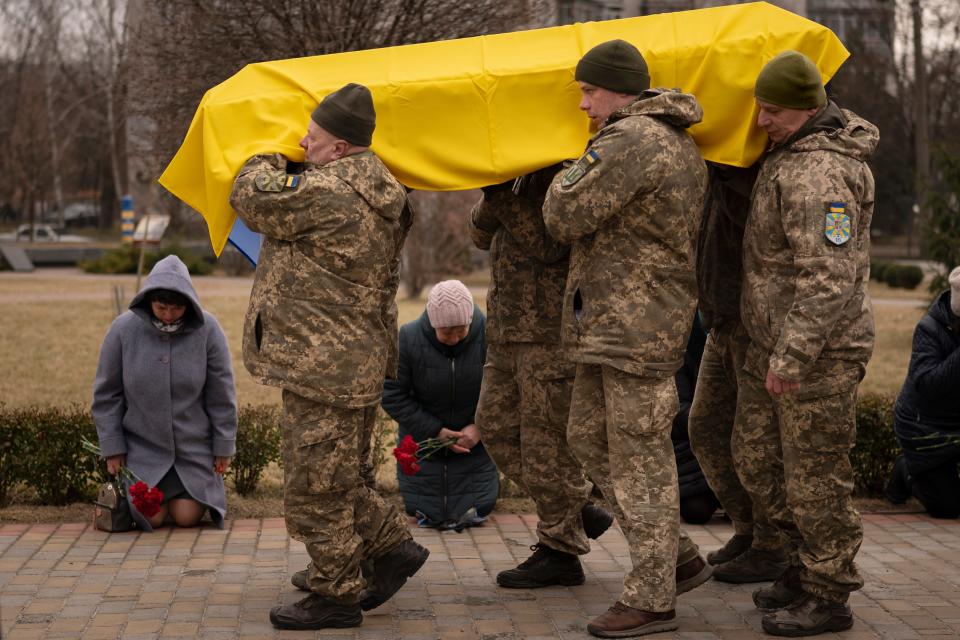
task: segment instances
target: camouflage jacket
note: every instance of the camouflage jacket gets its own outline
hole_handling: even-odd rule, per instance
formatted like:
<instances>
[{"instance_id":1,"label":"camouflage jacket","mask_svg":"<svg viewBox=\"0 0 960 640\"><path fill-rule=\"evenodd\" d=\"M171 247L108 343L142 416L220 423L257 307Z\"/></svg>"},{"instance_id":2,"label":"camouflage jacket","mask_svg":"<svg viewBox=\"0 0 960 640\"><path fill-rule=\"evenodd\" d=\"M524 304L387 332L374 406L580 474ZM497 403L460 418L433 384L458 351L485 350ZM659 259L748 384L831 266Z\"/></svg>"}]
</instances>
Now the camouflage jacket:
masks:
<instances>
[{"instance_id":1,"label":"camouflage jacket","mask_svg":"<svg viewBox=\"0 0 960 640\"><path fill-rule=\"evenodd\" d=\"M491 278L487 301L486 340L487 344L508 343L559 343L564 289L569 263L569 246L558 243L547 234L543 224L540 198L505 190L486 195L474 206L471 217L471 234L477 248L490 250Z\"/></svg>"},{"instance_id":2,"label":"camouflage jacket","mask_svg":"<svg viewBox=\"0 0 960 640\"><path fill-rule=\"evenodd\" d=\"M574 362L607 364L638 376L671 377L681 365L696 306L694 249L707 186L707 170L697 147L684 128L701 120L702 110L692 95L673 91L647 90L637 101L613 114L589 143L584 156L553 180L542 211L548 232L560 242L572 242L571 264L565 291L562 340Z\"/></svg>"},{"instance_id":3,"label":"camouflage jacket","mask_svg":"<svg viewBox=\"0 0 960 640\"><path fill-rule=\"evenodd\" d=\"M244 326L243 352L245 366L258 382L288 389L313 400L346 407L370 406L379 400L385 375L395 375L397 340L395 295L399 281L400 251L412 218L404 189L373 152L365 152L321 165L305 164L302 174L288 174L287 160L280 154L255 156L240 170L229 201L249 228L265 235Z\"/></svg>"},{"instance_id":4,"label":"camouflage jacket","mask_svg":"<svg viewBox=\"0 0 960 640\"><path fill-rule=\"evenodd\" d=\"M818 358L866 363L872 353L874 334L872 311L867 291L869 265L870 225L874 201L874 179L866 162L879 140L877 127L850 112L840 110L832 104L812 122L811 132L770 150L763 163L754 191L744 235L743 256L744 285L741 300L741 315L752 342L746 366L756 375L765 377L767 367L784 380L801 381ZM835 123L833 127L821 126L827 120Z\"/></svg>"}]
</instances>

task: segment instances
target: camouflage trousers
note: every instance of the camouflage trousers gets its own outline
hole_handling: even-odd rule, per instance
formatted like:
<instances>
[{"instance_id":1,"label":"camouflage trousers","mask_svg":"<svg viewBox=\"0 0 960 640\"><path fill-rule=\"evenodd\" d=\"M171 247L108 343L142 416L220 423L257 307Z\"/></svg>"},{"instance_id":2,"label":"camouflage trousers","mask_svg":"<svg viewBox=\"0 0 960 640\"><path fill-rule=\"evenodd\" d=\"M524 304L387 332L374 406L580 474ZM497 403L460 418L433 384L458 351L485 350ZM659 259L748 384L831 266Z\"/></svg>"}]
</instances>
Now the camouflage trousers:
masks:
<instances>
[{"instance_id":1,"label":"camouflage trousers","mask_svg":"<svg viewBox=\"0 0 960 640\"><path fill-rule=\"evenodd\" d=\"M567 443L566 431L575 366L563 357L557 344L516 343L512 344L489 344L476 417L486 448L501 472L509 479L522 487L535 502L538 516L537 534L540 543L555 550L572 554L587 554L590 548L583 527L581 511L592 488Z\"/></svg>"},{"instance_id":2,"label":"camouflage trousers","mask_svg":"<svg viewBox=\"0 0 960 640\"><path fill-rule=\"evenodd\" d=\"M577 368L568 428L568 440L574 453L582 462L591 480L597 484L611 506L629 545L632 568L625 578L621 601L629 606L648 611L669 611L675 608L675 567L699 555L698 548L679 527L679 492L676 466L670 432L678 407L677 393L673 378L653 378L636 376L605 365L580 364Z\"/></svg>"},{"instance_id":3,"label":"camouflage trousers","mask_svg":"<svg viewBox=\"0 0 960 640\"><path fill-rule=\"evenodd\" d=\"M405 519L396 507L388 503L373 489L370 459L370 441L376 421L377 406L356 409L344 408L310 400L284 389L282 397L284 410L283 431L284 509L287 530L291 537L304 543L311 560L309 568L309 583L311 590L329 598L348 603L356 602L366 585L360 566L376 559L411 536Z\"/></svg>"},{"instance_id":4,"label":"camouflage trousers","mask_svg":"<svg viewBox=\"0 0 960 640\"><path fill-rule=\"evenodd\" d=\"M737 534L754 536L753 547L770 550L782 548L782 542L779 532L764 516L763 512L754 513L752 500L737 475L731 450L731 444L737 408L738 380L742 376L746 353L750 340L741 323L737 321L720 328L711 329L704 349L688 423L690 444L708 483L732 522Z\"/></svg>"},{"instance_id":5,"label":"camouflage trousers","mask_svg":"<svg viewBox=\"0 0 960 640\"><path fill-rule=\"evenodd\" d=\"M763 510L785 538L788 557L792 565L801 567L801 583L806 592L831 601L844 602L850 593L864 584L853 561L862 542L862 524L851 498L855 480L849 455L856 438L855 410L858 385L865 368L856 362L817 362L797 391L773 397L765 390L764 380L751 372L741 377L737 423L733 439L733 456L743 483L753 499L755 510Z\"/></svg>"}]
</instances>

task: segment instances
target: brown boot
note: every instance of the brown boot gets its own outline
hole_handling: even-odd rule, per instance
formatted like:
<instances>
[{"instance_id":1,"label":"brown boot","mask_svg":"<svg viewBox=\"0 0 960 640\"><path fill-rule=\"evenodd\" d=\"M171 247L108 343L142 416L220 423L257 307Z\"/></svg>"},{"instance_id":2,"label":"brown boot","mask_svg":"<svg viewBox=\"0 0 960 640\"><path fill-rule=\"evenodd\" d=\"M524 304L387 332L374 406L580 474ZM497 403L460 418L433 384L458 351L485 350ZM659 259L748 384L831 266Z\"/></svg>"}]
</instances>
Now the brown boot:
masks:
<instances>
[{"instance_id":1,"label":"brown boot","mask_svg":"<svg viewBox=\"0 0 960 640\"><path fill-rule=\"evenodd\" d=\"M719 549L708 553L706 557L708 563L715 566L719 565L734 559L746 551L751 547L753 540L753 535L747 535L735 534Z\"/></svg>"},{"instance_id":2,"label":"brown boot","mask_svg":"<svg viewBox=\"0 0 960 640\"><path fill-rule=\"evenodd\" d=\"M759 611L770 612L788 607L801 599L805 593L802 589L800 579L800 567L792 566L787 568L784 572L772 585L758 589L753 592L753 600Z\"/></svg>"},{"instance_id":3,"label":"brown boot","mask_svg":"<svg viewBox=\"0 0 960 640\"><path fill-rule=\"evenodd\" d=\"M701 585L710 579L713 572L713 567L706 562L700 555L676 567L676 596L685 593Z\"/></svg>"},{"instance_id":4,"label":"brown boot","mask_svg":"<svg viewBox=\"0 0 960 640\"><path fill-rule=\"evenodd\" d=\"M671 610L666 612L650 612L630 607L618 601L605 612L587 625L587 629L590 634L603 638L624 638L674 630L678 628L675 611Z\"/></svg>"},{"instance_id":5,"label":"brown boot","mask_svg":"<svg viewBox=\"0 0 960 640\"><path fill-rule=\"evenodd\" d=\"M270 611L269 617L273 626L280 629L311 630L329 628L348 628L360 626L362 622L362 616L359 604L344 604L323 597L316 593L312 593L294 604L275 607Z\"/></svg>"},{"instance_id":6,"label":"brown boot","mask_svg":"<svg viewBox=\"0 0 960 640\"><path fill-rule=\"evenodd\" d=\"M850 607L845 603L832 602L806 593L801 600L789 607L764 615L762 619L762 628L769 634L788 637L802 637L850 629L853 625L853 617Z\"/></svg>"},{"instance_id":7,"label":"brown boot","mask_svg":"<svg viewBox=\"0 0 960 640\"><path fill-rule=\"evenodd\" d=\"M785 553L781 550L765 550L752 547L734 559L716 566L713 575L714 579L723 582L741 584L772 581L777 579L785 570L788 563Z\"/></svg>"}]
</instances>

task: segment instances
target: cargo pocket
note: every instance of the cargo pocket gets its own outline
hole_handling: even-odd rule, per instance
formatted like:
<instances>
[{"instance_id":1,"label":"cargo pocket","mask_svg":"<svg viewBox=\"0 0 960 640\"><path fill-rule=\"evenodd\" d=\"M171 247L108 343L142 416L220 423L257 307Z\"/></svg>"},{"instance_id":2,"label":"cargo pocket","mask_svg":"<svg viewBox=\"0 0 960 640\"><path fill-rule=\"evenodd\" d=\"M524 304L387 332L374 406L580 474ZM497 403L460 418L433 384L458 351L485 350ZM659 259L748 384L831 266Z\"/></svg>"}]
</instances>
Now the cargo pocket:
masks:
<instances>
[{"instance_id":1,"label":"cargo pocket","mask_svg":"<svg viewBox=\"0 0 960 640\"><path fill-rule=\"evenodd\" d=\"M532 362L533 367L533 376L540 390L538 403L542 407L544 426L552 431L560 434L561 440L565 440L571 400L576 371L576 365L555 354L552 354L543 360Z\"/></svg>"},{"instance_id":2,"label":"cargo pocket","mask_svg":"<svg viewBox=\"0 0 960 640\"><path fill-rule=\"evenodd\" d=\"M303 426L303 430L298 437L294 462L302 473L294 473L303 481L299 490L307 494L319 494L343 491L356 486L359 482L359 464L358 435L362 422L362 412L351 411L357 415L348 417L344 415L323 419Z\"/></svg>"},{"instance_id":3,"label":"cargo pocket","mask_svg":"<svg viewBox=\"0 0 960 640\"><path fill-rule=\"evenodd\" d=\"M862 377L862 369L852 365L848 370L822 377L814 381L801 383L801 388L785 401L791 404L787 425L781 424L785 437L790 438L797 449L808 451L835 452L849 451L855 443L856 437L855 414L856 395L853 391Z\"/></svg>"}]
</instances>

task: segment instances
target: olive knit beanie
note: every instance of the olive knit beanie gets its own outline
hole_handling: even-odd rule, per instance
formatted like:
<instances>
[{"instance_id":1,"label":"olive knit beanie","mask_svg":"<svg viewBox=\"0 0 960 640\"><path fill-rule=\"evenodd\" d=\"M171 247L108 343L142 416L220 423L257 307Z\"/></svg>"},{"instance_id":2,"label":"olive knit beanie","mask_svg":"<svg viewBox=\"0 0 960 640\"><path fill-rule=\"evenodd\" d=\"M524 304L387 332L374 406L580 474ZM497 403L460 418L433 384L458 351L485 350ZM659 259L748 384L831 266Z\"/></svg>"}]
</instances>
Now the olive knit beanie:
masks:
<instances>
[{"instance_id":1,"label":"olive knit beanie","mask_svg":"<svg viewBox=\"0 0 960 640\"><path fill-rule=\"evenodd\" d=\"M650 78L646 62L638 49L633 45L623 40L618 39L602 43L589 50L576 65L575 79L612 91L625 94L639 95L650 87Z\"/></svg>"},{"instance_id":2,"label":"olive knit beanie","mask_svg":"<svg viewBox=\"0 0 960 640\"><path fill-rule=\"evenodd\" d=\"M474 308L472 295L467 287L461 282L457 280L448 280L436 284L429 293L426 305L426 310L431 326L436 329L458 326L463 326L471 324Z\"/></svg>"},{"instance_id":3,"label":"olive knit beanie","mask_svg":"<svg viewBox=\"0 0 960 640\"><path fill-rule=\"evenodd\" d=\"M370 146L376 122L376 115L371 94L368 88L360 84L350 83L326 96L312 113L311 118L319 126L334 136L344 140L355 146L366 147Z\"/></svg>"},{"instance_id":4,"label":"olive knit beanie","mask_svg":"<svg viewBox=\"0 0 960 640\"><path fill-rule=\"evenodd\" d=\"M777 55L764 66L756 80L755 95L757 99L782 107L794 109L818 108L826 104L826 95L819 70L811 60L799 52L788 50Z\"/></svg>"}]
</instances>

